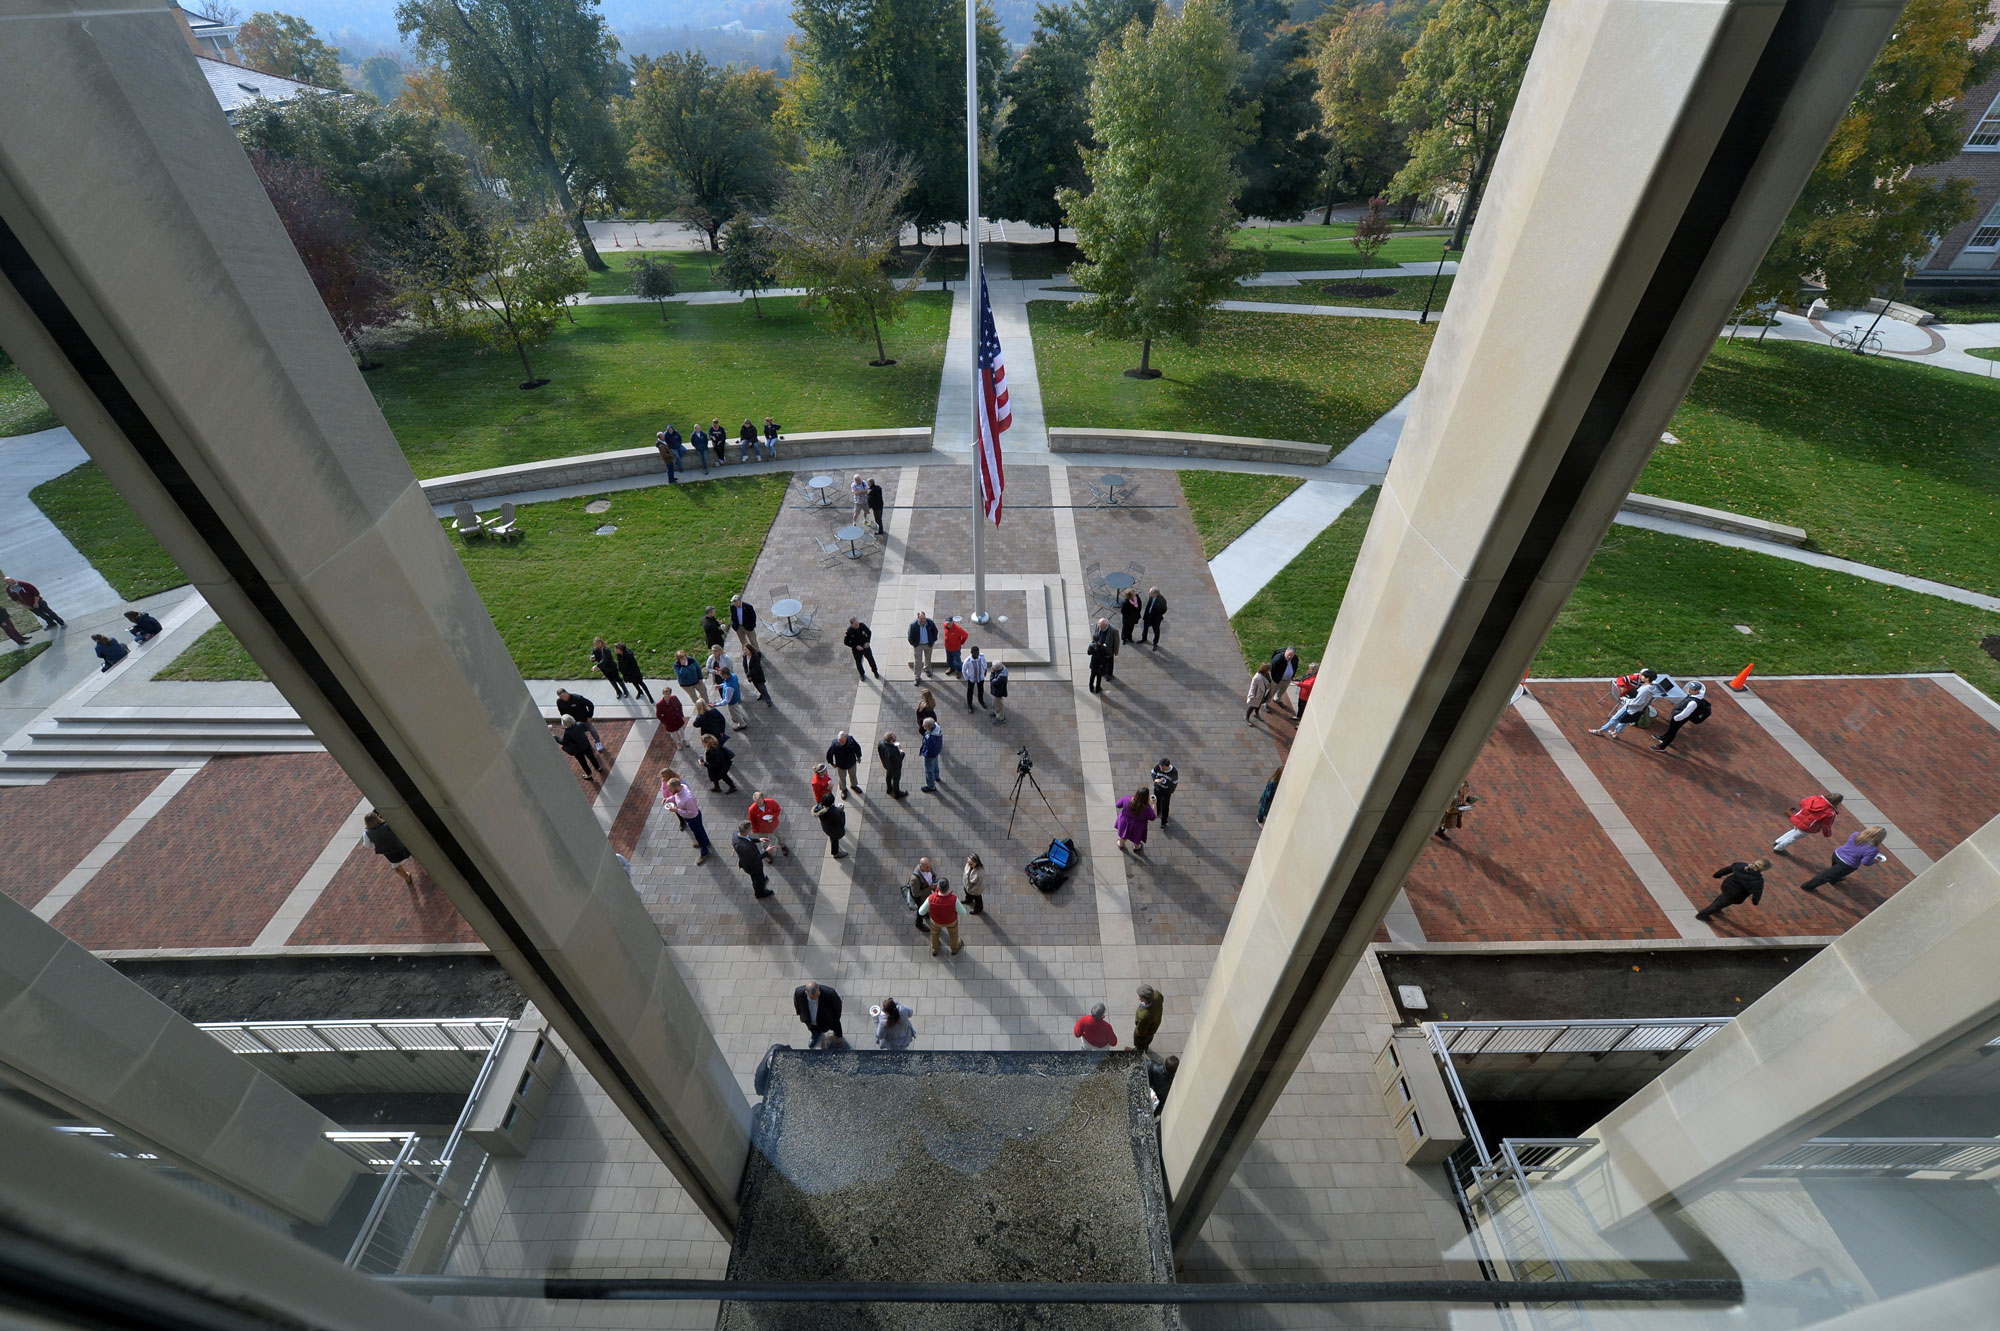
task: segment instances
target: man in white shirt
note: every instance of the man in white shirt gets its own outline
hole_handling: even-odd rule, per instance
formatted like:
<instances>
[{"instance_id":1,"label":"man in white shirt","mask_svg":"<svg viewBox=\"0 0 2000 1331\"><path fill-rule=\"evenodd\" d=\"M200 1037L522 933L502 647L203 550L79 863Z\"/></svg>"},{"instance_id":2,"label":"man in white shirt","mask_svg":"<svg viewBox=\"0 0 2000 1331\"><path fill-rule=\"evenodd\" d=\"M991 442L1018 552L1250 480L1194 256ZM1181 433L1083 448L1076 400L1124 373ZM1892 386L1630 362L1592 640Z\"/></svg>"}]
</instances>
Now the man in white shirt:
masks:
<instances>
[{"instance_id":1,"label":"man in white shirt","mask_svg":"<svg viewBox=\"0 0 2000 1331\"><path fill-rule=\"evenodd\" d=\"M1641 682L1633 694L1621 702L1619 708L1605 724L1592 732L1600 737L1615 738L1629 725L1643 719L1650 705L1660 694L1654 682L1655 674L1650 668L1640 671Z\"/></svg>"},{"instance_id":2,"label":"man in white shirt","mask_svg":"<svg viewBox=\"0 0 2000 1331\"><path fill-rule=\"evenodd\" d=\"M980 708L986 706L986 693L985 682L989 673L990 661L981 655L978 645L971 645L969 657L961 663L961 677L966 684L967 709L976 711L974 701L976 694Z\"/></svg>"}]
</instances>

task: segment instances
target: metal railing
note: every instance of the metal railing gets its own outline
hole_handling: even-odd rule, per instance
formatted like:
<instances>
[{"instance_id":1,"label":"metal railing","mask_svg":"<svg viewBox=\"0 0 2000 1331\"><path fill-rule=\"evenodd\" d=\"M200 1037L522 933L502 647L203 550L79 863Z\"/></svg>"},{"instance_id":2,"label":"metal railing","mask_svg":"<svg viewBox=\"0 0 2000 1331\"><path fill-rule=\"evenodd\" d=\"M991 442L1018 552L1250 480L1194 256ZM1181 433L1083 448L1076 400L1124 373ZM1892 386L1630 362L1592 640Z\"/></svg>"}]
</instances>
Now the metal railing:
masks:
<instances>
[{"instance_id":1,"label":"metal railing","mask_svg":"<svg viewBox=\"0 0 2000 1331\"><path fill-rule=\"evenodd\" d=\"M1764 1176L1815 1174L1904 1177L1923 1176L1940 1179L1965 1179L2000 1172L2000 1138L1856 1138L1814 1138L1753 1169L1754 1174Z\"/></svg>"},{"instance_id":2,"label":"metal railing","mask_svg":"<svg viewBox=\"0 0 2000 1331\"><path fill-rule=\"evenodd\" d=\"M233 1052L246 1058L296 1093L311 1094L351 1092L433 1092L463 1094L476 1074L477 1065L503 1036L509 1023L496 1017L463 1019L321 1020L200 1023L200 1027Z\"/></svg>"},{"instance_id":3,"label":"metal railing","mask_svg":"<svg viewBox=\"0 0 2000 1331\"><path fill-rule=\"evenodd\" d=\"M1734 1019L1730 1017L1692 1018L1596 1019L1575 1021L1444 1021L1423 1023L1435 1047L1450 1059L1504 1054L1525 1055L1532 1061L1548 1054L1583 1054L1601 1057L1614 1053L1648 1052L1664 1058L1692 1049Z\"/></svg>"}]
</instances>

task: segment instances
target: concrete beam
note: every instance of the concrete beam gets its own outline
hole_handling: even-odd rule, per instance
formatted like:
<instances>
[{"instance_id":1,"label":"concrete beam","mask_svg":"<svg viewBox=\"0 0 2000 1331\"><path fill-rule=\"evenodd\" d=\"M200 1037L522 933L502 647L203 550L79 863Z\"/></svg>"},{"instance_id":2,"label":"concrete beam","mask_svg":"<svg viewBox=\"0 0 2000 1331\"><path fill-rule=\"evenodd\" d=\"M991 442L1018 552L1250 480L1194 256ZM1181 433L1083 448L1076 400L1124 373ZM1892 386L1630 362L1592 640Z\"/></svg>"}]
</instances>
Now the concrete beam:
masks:
<instances>
[{"instance_id":1,"label":"concrete beam","mask_svg":"<svg viewBox=\"0 0 2000 1331\"><path fill-rule=\"evenodd\" d=\"M720 1229L730 1229L747 1148L748 1105L678 971L556 749L501 640L344 346L165 7L105 10L68 0L9 0L9 41L0 44L0 187L0 340L167 550L459 908L584 1065Z\"/></svg>"},{"instance_id":2,"label":"concrete beam","mask_svg":"<svg viewBox=\"0 0 2000 1331\"><path fill-rule=\"evenodd\" d=\"M1327 649L1317 688L1199 1009L1161 1130L1178 1248L1191 1243L1395 897L1406 874L1594 552L1898 15L1897 0L1553 0L1480 215Z\"/></svg>"}]
</instances>

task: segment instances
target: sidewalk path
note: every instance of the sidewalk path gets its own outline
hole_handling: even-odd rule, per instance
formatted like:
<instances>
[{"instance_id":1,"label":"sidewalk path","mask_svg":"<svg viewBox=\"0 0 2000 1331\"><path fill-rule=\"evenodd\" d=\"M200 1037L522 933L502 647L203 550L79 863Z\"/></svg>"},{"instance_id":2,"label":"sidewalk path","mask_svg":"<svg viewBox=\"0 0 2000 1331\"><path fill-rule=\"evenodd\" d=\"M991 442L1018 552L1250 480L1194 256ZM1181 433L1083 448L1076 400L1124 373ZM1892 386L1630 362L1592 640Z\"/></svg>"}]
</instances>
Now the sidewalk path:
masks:
<instances>
[{"instance_id":1,"label":"sidewalk path","mask_svg":"<svg viewBox=\"0 0 2000 1331\"><path fill-rule=\"evenodd\" d=\"M1233 616L1368 489L1365 485L1310 480L1274 507L1213 559L1208 565L1227 614Z\"/></svg>"},{"instance_id":2,"label":"sidewalk path","mask_svg":"<svg viewBox=\"0 0 2000 1331\"><path fill-rule=\"evenodd\" d=\"M117 593L30 499L31 489L88 461L88 456L66 427L0 440L0 522L0 569L38 585L49 604L67 619L123 605Z\"/></svg>"}]
</instances>

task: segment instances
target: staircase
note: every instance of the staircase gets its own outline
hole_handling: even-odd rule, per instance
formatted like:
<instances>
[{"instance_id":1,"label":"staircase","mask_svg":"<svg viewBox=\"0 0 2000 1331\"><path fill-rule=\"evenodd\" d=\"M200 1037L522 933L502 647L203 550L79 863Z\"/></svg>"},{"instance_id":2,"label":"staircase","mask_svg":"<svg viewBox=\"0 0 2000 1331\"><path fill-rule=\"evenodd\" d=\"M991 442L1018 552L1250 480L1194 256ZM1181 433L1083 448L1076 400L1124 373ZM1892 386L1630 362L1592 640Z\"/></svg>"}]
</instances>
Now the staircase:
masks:
<instances>
[{"instance_id":1,"label":"staircase","mask_svg":"<svg viewBox=\"0 0 2000 1331\"><path fill-rule=\"evenodd\" d=\"M81 710L40 720L9 742L0 756L0 785L33 785L70 772L177 768L212 758L256 754L320 752L323 746L289 708L159 708L123 707Z\"/></svg>"}]
</instances>

